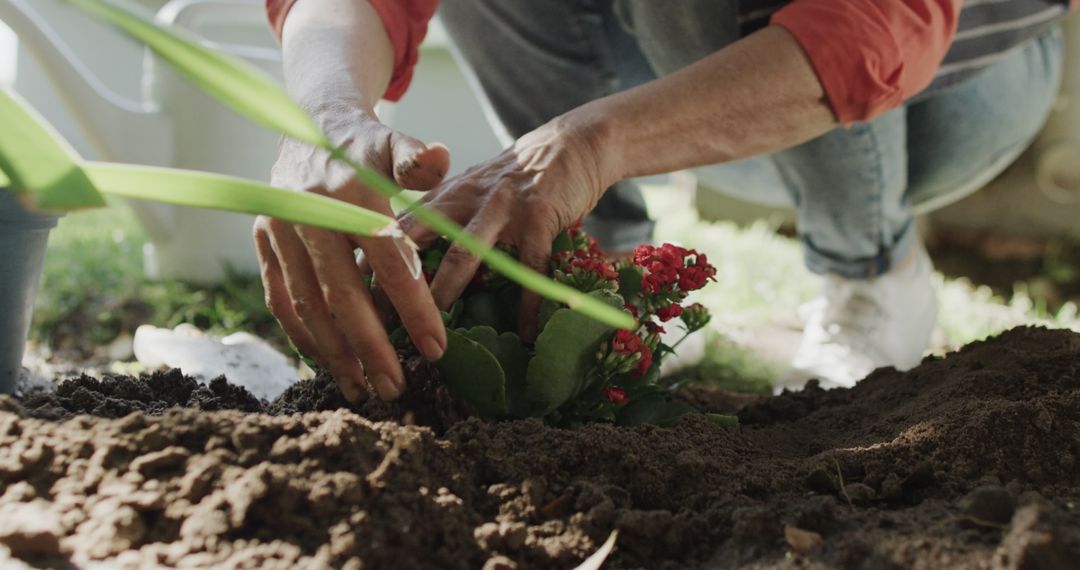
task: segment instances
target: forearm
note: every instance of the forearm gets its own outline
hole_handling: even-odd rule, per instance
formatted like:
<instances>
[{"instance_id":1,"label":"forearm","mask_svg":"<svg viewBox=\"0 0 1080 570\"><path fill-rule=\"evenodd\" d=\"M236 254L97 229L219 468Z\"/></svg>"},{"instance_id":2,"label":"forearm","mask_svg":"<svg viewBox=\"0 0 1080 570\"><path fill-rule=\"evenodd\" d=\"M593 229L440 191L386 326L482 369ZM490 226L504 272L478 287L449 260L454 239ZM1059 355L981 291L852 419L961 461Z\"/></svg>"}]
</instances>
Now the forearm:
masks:
<instances>
[{"instance_id":1,"label":"forearm","mask_svg":"<svg viewBox=\"0 0 1080 570\"><path fill-rule=\"evenodd\" d=\"M704 165L732 161L793 146L835 128L836 121L809 60L793 37L780 27L771 26L672 74L633 89L592 102L559 118L570 128L592 131L606 182Z\"/></svg>"},{"instance_id":2,"label":"forearm","mask_svg":"<svg viewBox=\"0 0 1080 570\"><path fill-rule=\"evenodd\" d=\"M374 107L388 86L394 66L393 47L378 15L368 2L351 0L299 0L289 12L282 34L285 82L290 95L306 109L318 117L325 110L359 111L374 116Z\"/></svg>"}]
</instances>

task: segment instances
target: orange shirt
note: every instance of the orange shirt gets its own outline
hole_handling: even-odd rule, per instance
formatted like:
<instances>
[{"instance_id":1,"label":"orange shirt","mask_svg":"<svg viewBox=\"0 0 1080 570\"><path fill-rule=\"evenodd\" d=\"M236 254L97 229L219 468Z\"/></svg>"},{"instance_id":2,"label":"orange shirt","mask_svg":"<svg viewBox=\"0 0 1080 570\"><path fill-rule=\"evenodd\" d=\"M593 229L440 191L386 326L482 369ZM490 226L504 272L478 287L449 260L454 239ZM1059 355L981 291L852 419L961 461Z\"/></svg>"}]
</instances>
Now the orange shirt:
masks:
<instances>
[{"instance_id":1,"label":"orange shirt","mask_svg":"<svg viewBox=\"0 0 1080 570\"><path fill-rule=\"evenodd\" d=\"M930 84L952 42L963 0L794 0L775 14L770 22L788 30L803 48L816 72L838 121L844 124L870 120L898 106ZM392 43L395 56L393 77L384 97L394 102L403 95L409 85L418 56L418 47L426 34L428 22L436 11L438 0L368 0L380 16ZM279 38L287 12L296 0L267 0L268 15ZM1071 0L1074 8L1080 0Z\"/></svg>"}]
</instances>

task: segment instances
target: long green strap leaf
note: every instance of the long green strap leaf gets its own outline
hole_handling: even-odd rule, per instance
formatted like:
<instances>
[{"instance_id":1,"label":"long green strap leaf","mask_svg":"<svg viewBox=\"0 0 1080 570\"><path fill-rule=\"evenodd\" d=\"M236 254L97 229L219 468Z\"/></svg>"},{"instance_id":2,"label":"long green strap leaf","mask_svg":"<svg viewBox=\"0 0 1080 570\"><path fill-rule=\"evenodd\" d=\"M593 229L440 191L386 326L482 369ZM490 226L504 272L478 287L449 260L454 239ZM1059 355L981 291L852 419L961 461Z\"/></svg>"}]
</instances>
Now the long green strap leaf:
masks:
<instances>
[{"instance_id":1,"label":"long green strap leaf","mask_svg":"<svg viewBox=\"0 0 1080 570\"><path fill-rule=\"evenodd\" d=\"M115 0L65 0L70 4L113 24L147 45L204 91L235 111L262 125L325 149L352 166L360 181L402 204L407 205L421 222L452 239L481 259L497 272L545 297L568 304L571 308L614 327L631 328L636 324L628 314L600 303L571 288L555 282L523 265L504 253L482 243L452 220L406 197L398 186L380 174L351 160L331 144L306 113L275 83L243 61L208 49L175 30L164 27L125 8Z\"/></svg>"},{"instance_id":2,"label":"long green strap leaf","mask_svg":"<svg viewBox=\"0 0 1080 570\"><path fill-rule=\"evenodd\" d=\"M26 194L34 207L49 210L60 210L102 206L105 201L79 166L77 155L41 117L15 93L5 87L0 90L0 169L6 173L4 187L11 187L17 194Z\"/></svg>"},{"instance_id":3,"label":"long green strap leaf","mask_svg":"<svg viewBox=\"0 0 1080 570\"><path fill-rule=\"evenodd\" d=\"M84 165L86 173L101 192L108 195L167 203L177 205L267 215L280 220L364 236L387 235L396 227L396 221L390 217L322 195L284 190L250 180L203 172L109 163L89 162Z\"/></svg>"},{"instance_id":4,"label":"long green strap leaf","mask_svg":"<svg viewBox=\"0 0 1080 570\"><path fill-rule=\"evenodd\" d=\"M163 26L114 0L65 0L66 2L118 27L146 45L201 89L252 121L300 140L320 146L327 145L325 136L306 113L290 99L274 80L256 68L238 59L224 56L202 45L182 31Z\"/></svg>"}]
</instances>

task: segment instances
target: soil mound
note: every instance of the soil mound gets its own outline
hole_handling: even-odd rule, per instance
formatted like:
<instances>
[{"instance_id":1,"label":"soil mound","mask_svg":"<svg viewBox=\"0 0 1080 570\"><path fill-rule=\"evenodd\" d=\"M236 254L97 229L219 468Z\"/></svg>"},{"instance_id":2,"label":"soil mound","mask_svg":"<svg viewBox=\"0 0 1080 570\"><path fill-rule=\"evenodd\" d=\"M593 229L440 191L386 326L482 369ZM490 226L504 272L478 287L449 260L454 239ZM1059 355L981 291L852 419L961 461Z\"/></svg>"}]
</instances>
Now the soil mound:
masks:
<instances>
[{"instance_id":1,"label":"soil mound","mask_svg":"<svg viewBox=\"0 0 1080 570\"><path fill-rule=\"evenodd\" d=\"M739 411L742 427L728 430L699 417L686 417L673 428L593 426L574 431L552 429L535 420L494 423L468 418L431 383L410 384L411 402L346 409L327 378L299 384L273 403L260 402L221 379L203 387L172 371L139 378L73 379L53 393L0 401L0 565L64 566L102 563L115 567L573 568L616 530L620 531L608 568L827 567L858 568L1075 568L1080 547L1080 334L1022 327L940 359L932 358L908 373L880 369L851 390L807 390L752 402ZM444 424L434 429L407 424L425 414ZM709 402L707 395L694 393L694 402ZM411 361L412 377L424 364Z\"/></svg>"}]
</instances>

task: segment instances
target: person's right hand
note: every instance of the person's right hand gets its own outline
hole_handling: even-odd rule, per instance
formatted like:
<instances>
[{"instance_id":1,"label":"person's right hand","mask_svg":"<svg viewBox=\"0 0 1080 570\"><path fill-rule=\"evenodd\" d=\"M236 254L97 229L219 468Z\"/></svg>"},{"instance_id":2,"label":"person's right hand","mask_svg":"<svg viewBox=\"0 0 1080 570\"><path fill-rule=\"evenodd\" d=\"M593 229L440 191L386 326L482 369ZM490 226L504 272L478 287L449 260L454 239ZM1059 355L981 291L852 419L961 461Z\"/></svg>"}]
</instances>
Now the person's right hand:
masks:
<instances>
[{"instance_id":1,"label":"person's right hand","mask_svg":"<svg viewBox=\"0 0 1080 570\"><path fill-rule=\"evenodd\" d=\"M446 349L446 331L425 280L414 277L395 245L389 238L364 238L311 227L291 224L262 216L255 222L254 235L268 307L298 349L330 370L343 394L353 403L365 399L368 385L384 400L394 399L404 390L404 374L353 254L358 245L417 348L429 360L438 360ZM401 187L425 191L439 184L449 167L449 153L442 145L429 146L389 128L366 112L337 109L316 116L333 143L343 145L351 158L396 180ZM279 155L272 172L272 185L288 189L323 194L394 217L387 199L356 182L349 167L331 160L326 152L287 138L280 144Z\"/></svg>"}]
</instances>

